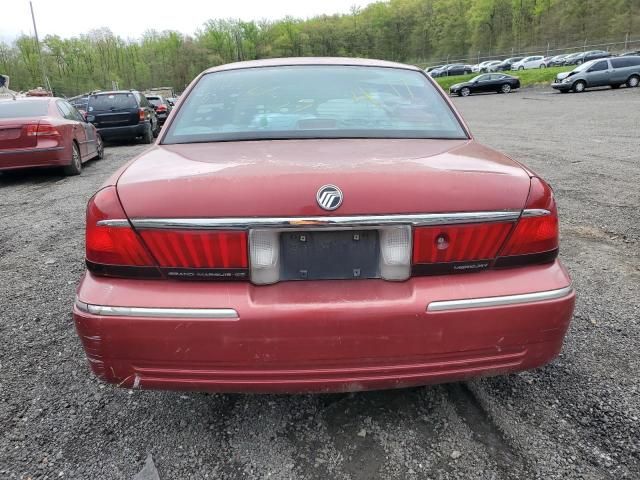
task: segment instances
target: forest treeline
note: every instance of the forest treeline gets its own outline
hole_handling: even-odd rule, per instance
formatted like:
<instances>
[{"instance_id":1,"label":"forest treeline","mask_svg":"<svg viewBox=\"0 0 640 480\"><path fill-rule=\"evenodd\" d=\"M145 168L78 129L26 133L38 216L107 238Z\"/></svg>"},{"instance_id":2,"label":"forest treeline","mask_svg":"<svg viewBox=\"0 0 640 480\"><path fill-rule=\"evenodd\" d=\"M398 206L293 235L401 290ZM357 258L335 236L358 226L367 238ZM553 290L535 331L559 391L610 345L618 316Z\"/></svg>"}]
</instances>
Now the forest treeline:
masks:
<instances>
[{"instance_id":1,"label":"forest treeline","mask_svg":"<svg viewBox=\"0 0 640 480\"><path fill-rule=\"evenodd\" d=\"M422 64L434 59L473 57L479 52L484 56L505 52L516 53L540 46L555 48L591 43L640 35L640 0L392 0L370 4L364 8L352 8L348 14L325 15L303 20L289 17L275 21L208 20L191 36L172 31L146 31L139 40L127 40L113 34L106 28L92 31L72 38L62 38L50 35L41 40L43 61L54 91L59 95L71 95L89 90L111 88L114 81L122 88L146 88L154 86L172 86L180 90L205 68L233 61L282 56L348 56L367 57ZM37 46L33 38L24 35L10 44L0 42L0 72L10 75L12 90L22 90L43 84Z\"/></svg>"}]
</instances>

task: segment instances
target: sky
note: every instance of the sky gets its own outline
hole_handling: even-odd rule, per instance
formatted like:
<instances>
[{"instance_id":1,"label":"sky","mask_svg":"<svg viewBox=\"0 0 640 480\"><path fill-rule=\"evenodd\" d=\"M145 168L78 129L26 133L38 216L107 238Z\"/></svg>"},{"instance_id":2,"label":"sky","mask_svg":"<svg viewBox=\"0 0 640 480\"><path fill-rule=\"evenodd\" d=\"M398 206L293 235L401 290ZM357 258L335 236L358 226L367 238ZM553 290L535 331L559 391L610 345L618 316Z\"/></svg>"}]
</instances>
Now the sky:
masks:
<instances>
[{"instance_id":1,"label":"sky","mask_svg":"<svg viewBox=\"0 0 640 480\"><path fill-rule=\"evenodd\" d=\"M361 7L373 2L370 0L152 0L32 0L35 12L39 36L43 37L48 34L56 34L62 37L72 37L96 28L107 27L123 38L137 38L147 29L163 30L169 29L191 34L207 20L213 18L239 18L243 20L278 19L288 15L299 18L306 18L322 14L348 13L353 5ZM28 0L7 0L0 3L0 41L12 41L22 33L32 35L33 31Z\"/></svg>"}]
</instances>

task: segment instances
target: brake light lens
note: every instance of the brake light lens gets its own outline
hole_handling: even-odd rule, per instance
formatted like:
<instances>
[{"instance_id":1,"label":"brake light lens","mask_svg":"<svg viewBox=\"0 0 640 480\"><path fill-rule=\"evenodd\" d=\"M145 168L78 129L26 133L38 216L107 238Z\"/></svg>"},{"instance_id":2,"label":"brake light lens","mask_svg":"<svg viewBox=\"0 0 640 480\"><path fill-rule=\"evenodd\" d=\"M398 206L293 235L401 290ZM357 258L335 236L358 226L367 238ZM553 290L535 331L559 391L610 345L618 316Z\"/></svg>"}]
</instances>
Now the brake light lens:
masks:
<instances>
[{"instance_id":1,"label":"brake light lens","mask_svg":"<svg viewBox=\"0 0 640 480\"><path fill-rule=\"evenodd\" d=\"M150 278L209 279L246 279L248 272L247 233L243 231L142 230L139 234L131 225L120 203L115 187L111 186L99 191L90 201L87 209L86 252L87 267L95 274L124 277Z\"/></svg>"},{"instance_id":2,"label":"brake light lens","mask_svg":"<svg viewBox=\"0 0 640 480\"><path fill-rule=\"evenodd\" d=\"M167 111L167 107L165 105L161 104L156 109L157 112L165 112Z\"/></svg>"},{"instance_id":3,"label":"brake light lens","mask_svg":"<svg viewBox=\"0 0 640 480\"><path fill-rule=\"evenodd\" d=\"M47 123L40 122L40 123L27 124L25 127L26 131L26 135L31 137L35 136L37 137L50 136L55 137L60 136L60 132L51 124Z\"/></svg>"},{"instance_id":4,"label":"brake light lens","mask_svg":"<svg viewBox=\"0 0 640 480\"><path fill-rule=\"evenodd\" d=\"M115 187L111 186L101 190L90 200L87 208L86 245L86 257L88 264L97 264L105 266L131 266L135 267L146 266L154 267L155 263L128 222L121 226L112 226L98 224L103 220L121 220L126 221L126 216L120 204Z\"/></svg>"},{"instance_id":5,"label":"brake light lens","mask_svg":"<svg viewBox=\"0 0 640 480\"><path fill-rule=\"evenodd\" d=\"M138 114L139 112L139 121L144 121L146 117L145 110L141 108L140 107Z\"/></svg>"},{"instance_id":6,"label":"brake light lens","mask_svg":"<svg viewBox=\"0 0 640 480\"><path fill-rule=\"evenodd\" d=\"M528 255L556 251L559 246L559 226L557 209L551 188L543 180L533 177L529 195L524 212L515 229L500 254L503 257L519 255Z\"/></svg>"},{"instance_id":7,"label":"brake light lens","mask_svg":"<svg viewBox=\"0 0 640 480\"><path fill-rule=\"evenodd\" d=\"M243 231L195 231L185 230L181 231L153 230L141 230L141 235L146 245L161 267L191 268L228 269L236 268L243 269L248 268L247 247L247 234Z\"/></svg>"},{"instance_id":8,"label":"brake light lens","mask_svg":"<svg viewBox=\"0 0 640 480\"><path fill-rule=\"evenodd\" d=\"M421 227L414 229L413 264L427 264L457 262L470 262L480 260L493 260L513 226L513 223L492 223L490 224L476 224L445 226Z\"/></svg>"}]
</instances>

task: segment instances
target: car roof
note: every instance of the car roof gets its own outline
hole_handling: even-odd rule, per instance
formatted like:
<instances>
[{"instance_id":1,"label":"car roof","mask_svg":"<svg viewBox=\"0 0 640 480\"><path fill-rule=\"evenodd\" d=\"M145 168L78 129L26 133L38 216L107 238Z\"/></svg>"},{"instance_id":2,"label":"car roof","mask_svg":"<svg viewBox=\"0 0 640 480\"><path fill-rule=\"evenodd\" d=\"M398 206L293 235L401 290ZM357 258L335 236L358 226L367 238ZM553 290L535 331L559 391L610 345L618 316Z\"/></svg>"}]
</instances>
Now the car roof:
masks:
<instances>
[{"instance_id":1,"label":"car roof","mask_svg":"<svg viewBox=\"0 0 640 480\"><path fill-rule=\"evenodd\" d=\"M88 96L101 95L120 94L139 93L135 90L114 90L112 91L102 91L93 93Z\"/></svg>"},{"instance_id":2,"label":"car roof","mask_svg":"<svg viewBox=\"0 0 640 480\"><path fill-rule=\"evenodd\" d=\"M17 102L49 102L53 100L58 100L61 98L55 97L16 97L15 99L11 99L6 101Z\"/></svg>"},{"instance_id":3,"label":"car roof","mask_svg":"<svg viewBox=\"0 0 640 480\"><path fill-rule=\"evenodd\" d=\"M280 58L257 60L230 63L206 69L204 73L209 73L230 70L256 68L265 67L288 66L313 65L354 66L397 68L421 71L418 67L411 65L388 61L359 58L325 57L294 57L290 58Z\"/></svg>"}]
</instances>

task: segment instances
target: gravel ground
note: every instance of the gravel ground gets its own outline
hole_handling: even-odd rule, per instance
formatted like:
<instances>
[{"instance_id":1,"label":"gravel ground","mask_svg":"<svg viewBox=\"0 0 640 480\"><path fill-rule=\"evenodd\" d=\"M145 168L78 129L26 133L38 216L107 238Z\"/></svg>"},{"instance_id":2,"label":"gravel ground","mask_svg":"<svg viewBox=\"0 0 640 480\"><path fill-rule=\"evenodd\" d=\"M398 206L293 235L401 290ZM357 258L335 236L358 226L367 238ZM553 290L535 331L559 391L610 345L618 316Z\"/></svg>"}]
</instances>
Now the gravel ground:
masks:
<instances>
[{"instance_id":1,"label":"gravel ground","mask_svg":"<svg viewBox=\"0 0 640 480\"><path fill-rule=\"evenodd\" d=\"M314 396L263 396L192 394L125 390L102 384L90 374L70 314L75 286L83 270L83 227L85 202L109 174L145 147L130 145L110 146L104 160L87 164L81 177L65 178L54 172L30 172L0 178L0 478L151 479L221 478L450 479L640 479L640 322L640 230L639 205L640 89L603 90L576 95L551 94L547 89L527 89L508 95L484 95L455 100L478 138L526 163L552 183L558 197L562 223L562 258L572 273L578 293L576 313L561 356L547 367L527 373L454 384L394 391Z\"/></svg>"}]
</instances>

